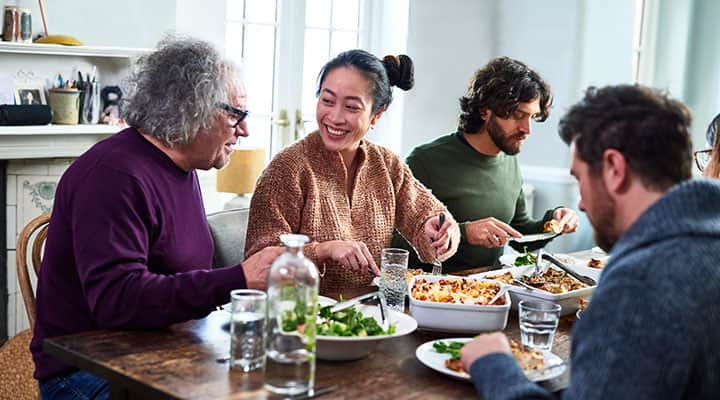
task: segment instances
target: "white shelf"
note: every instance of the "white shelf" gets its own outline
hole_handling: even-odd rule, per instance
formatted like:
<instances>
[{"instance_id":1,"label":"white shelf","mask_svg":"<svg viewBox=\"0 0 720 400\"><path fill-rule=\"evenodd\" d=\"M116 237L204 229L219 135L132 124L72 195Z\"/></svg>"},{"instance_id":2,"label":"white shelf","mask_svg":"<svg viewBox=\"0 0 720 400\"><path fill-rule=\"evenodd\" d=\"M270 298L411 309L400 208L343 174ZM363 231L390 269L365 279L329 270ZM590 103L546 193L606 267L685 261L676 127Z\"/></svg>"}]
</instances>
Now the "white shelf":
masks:
<instances>
[{"instance_id":1,"label":"white shelf","mask_svg":"<svg viewBox=\"0 0 720 400\"><path fill-rule=\"evenodd\" d=\"M69 46L54 44L26 43L6 42L0 42L0 54L4 53L15 54L34 54L45 55L95 57L120 58L133 58L148 53L152 49L136 48L108 47L96 46Z\"/></svg>"},{"instance_id":2,"label":"white shelf","mask_svg":"<svg viewBox=\"0 0 720 400\"><path fill-rule=\"evenodd\" d=\"M115 133L123 129L123 127L113 125L99 124L58 125L49 125L14 126L0 126L0 138L4 136L46 135L72 135L95 134L110 134Z\"/></svg>"}]
</instances>

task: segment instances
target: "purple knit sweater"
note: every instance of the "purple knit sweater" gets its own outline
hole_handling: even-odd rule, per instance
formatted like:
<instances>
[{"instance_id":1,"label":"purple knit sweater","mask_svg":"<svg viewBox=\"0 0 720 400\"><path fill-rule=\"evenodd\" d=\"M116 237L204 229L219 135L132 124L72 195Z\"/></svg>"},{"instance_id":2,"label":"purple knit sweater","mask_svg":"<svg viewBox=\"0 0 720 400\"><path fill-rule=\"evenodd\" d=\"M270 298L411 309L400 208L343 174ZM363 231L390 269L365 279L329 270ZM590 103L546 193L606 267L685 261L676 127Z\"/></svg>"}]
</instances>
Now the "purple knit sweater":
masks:
<instances>
[{"instance_id":1,"label":"purple knit sweater","mask_svg":"<svg viewBox=\"0 0 720 400\"><path fill-rule=\"evenodd\" d=\"M228 301L230 289L247 287L241 266L210 271L213 252L213 245L206 219L196 173L182 171L162 152L146 140L134 128L129 128L95 145L72 164L61 179L56 194L37 290L37 315L31 349L36 366L35 377L40 380L73 372L73 368L43 353L42 342L44 338L100 329L145 329L162 328L174 323L205 316L216 306Z\"/></svg>"}]
</instances>

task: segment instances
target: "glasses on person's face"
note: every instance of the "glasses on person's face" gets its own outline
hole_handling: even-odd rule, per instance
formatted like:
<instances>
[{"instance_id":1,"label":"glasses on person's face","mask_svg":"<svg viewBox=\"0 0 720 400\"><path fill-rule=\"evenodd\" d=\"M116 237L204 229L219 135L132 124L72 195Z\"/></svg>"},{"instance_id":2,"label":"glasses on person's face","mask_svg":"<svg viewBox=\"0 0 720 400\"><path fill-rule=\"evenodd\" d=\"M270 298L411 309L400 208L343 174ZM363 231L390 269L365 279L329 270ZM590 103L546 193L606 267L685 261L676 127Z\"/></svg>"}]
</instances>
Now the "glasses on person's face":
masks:
<instances>
[{"instance_id":1,"label":"glasses on person's face","mask_svg":"<svg viewBox=\"0 0 720 400\"><path fill-rule=\"evenodd\" d=\"M232 125L234 129L242 122L243 122L248 115L250 111L240 109L232 106L226 103L218 102L217 107L222 109L226 111L236 118L236 122Z\"/></svg>"},{"instance_id":2,"label":"glasses on person's face","mask_svg":"<svg viewBox=\"0 0 720 400\"><path fill-rule=\"evenodd\" d=\"M712 154L712 149L708 149L704 150L694 151L694 158L698 169L699 169L702 173L707 166L711 158Z\"/></svg>"}]
</instances>

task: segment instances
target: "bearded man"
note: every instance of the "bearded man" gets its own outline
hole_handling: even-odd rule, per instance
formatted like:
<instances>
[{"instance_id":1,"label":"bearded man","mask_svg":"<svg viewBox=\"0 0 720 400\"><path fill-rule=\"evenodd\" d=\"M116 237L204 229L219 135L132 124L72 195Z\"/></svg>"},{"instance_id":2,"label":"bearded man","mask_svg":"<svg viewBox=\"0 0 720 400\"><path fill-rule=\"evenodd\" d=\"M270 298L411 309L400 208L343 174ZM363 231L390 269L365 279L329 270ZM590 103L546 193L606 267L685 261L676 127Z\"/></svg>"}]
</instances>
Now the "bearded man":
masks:
<instances>
[{"instance_id":1,"label":"bearded man","mask_svg":"<svg viewBox=\"0 0 720 400\"><path fill-rule=\"evenodd\" d=\"M578 219L576 211L563 207L547 210L541 220L533 220L527 211L522 188L522 178L517 157L523 143L530 135L533 122L542 122L547 119L552 101L552 94L549 86L538 74L522 63L507 57L501 57L492 60L474 74L468 87L466 95L460 98L461 111L457 131L415 148L406 161L416 178L428 187L438 199L442 201L460 224L461 241L457 254L442 264L445 272L455 272L480 266L498 266L498 261L508 240L530 234L543 232L545 223L551 220L557 220L559 232L568 233L577 231ZM548 241L524 243L531 250L544 246ZM393 244L399 247L409 246L397 235Z\"/></svg>"}]
</instances>

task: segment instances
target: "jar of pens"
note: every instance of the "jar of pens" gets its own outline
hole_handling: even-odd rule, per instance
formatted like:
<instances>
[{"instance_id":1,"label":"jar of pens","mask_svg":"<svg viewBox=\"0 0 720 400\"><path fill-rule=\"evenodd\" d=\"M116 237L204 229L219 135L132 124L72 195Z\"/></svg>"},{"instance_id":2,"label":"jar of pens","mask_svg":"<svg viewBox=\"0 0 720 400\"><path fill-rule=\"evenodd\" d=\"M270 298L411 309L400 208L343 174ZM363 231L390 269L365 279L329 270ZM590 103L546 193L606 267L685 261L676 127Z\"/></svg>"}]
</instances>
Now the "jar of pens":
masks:
<instances>
[{"instance_id":1,"label":"jar of pens","mask_svg":"<svg viewBox=\"0 0 720 400\"><path fill-rule=\"evenodd\" d=\"M49 90L49 102L53 112L53 123L58 124L97 124L100 116L100 86L96 79L95 68L93 68L93 72L84 74L78 71L78 80L64 80L61 75L58 75L57 82L54 87Z\"/></svg>"}]
</instances>

